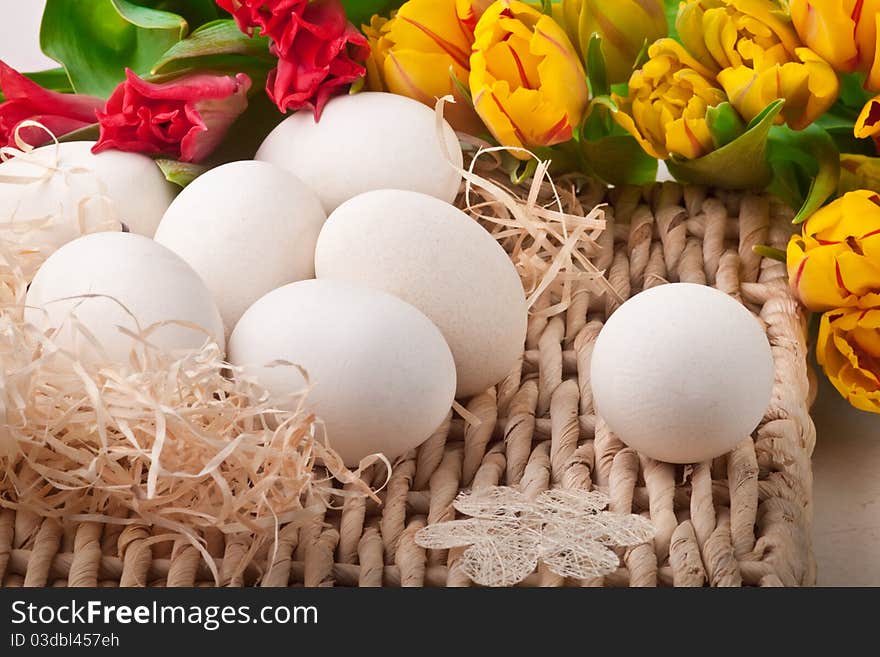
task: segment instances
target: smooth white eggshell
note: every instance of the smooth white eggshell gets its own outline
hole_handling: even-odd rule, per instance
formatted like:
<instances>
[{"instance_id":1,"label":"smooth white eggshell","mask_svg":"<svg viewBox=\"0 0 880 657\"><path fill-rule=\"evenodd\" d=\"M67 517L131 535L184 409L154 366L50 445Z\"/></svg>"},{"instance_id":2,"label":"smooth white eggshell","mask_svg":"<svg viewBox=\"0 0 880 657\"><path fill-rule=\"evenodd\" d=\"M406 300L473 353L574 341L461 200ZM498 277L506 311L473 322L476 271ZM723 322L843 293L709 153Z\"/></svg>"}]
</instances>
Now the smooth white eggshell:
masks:
<instances>
[{"instance_id":1,"label":"smooth white eggshell","mask_svg":"<svg viewBox=\"0 0 880 657\"><path fill-rule=\"evenodd\" d=\"M174 197L174 189L151 158L135 153L108 151L96 154L90 152L95 142L70 142L43 146L24 156L18 156L0 164L0 177L35 178L39 180L22 184L0 181L0 216L3 222L11 222L12 226L0 227L0 234L16 235L12 238L17 243L42 248L48 253L83 234L108 230L120 230L123 225L131 232L152 238L164 212ZM27 223L39 221L40 225L26 231Z\"/></svg>"},{"instance_id":2,"label":"smooth white eggshell","mask_svg":"<svg viewBox=\"0 0 880 657\"><path fill-rule=\"evenodd\" d=\"M81 237L65 245L48 258L38 271L29 288L26 299L26 320L43 329L58 329L57 344L78 354L81 359L91 362L127 362L136 342L117 328L122 327L137 332L160 322L184 322L195 326L168 325L160 327L148 337L149 341L166 351L201 348L210 338L223 347L224 331L220 314L206 286L189 265L165 247L146 237L129 233L104 232ZM72 328L71 314L102 345L103 353L94 349L80 331Z\"/></svg>"},{"instance_id":3,"label":"smooth white eggshell","mask_svg":"<svg viewBox=\"0 0 880 657\"><path fill-rule=\"evenodd\" d=\"M437 136L435 112L419 102L402 96L386 93L366 92L334 98L326 106L319 122L315 122L313 112L299 112L290 116L274 129L261 146L255 158L282 166L300 178L319 195L328 213L347 200L367 191L390 188L417 191L451 202L456 198L461 176L450 164L444 155ZM444 123L446 145L458 168L462 166L462 152L454 130Z\"/></svg>"},{"instance_id":4,"label":"smooth white eggshell","mask_svg":"<svg viewBox=\"0 0 880 657\"><path fill-rule=\"evenodd\" d=\"M597 340L592 354L591 381L597 412L624 443L657 460L675 463L699 463L722 455L747 438L758 425L770 403L774 381L774 363L765 330L751 312L733 298L713 288L694 284L667 284L642 292L623 304L606 323Z\"/></svg>"},{"instance_id":5,"label":"smooth white eggshell","mask_svg":"<svg viewBox=\"0 0 880 657\"><path fill-rule=\"evenodd\" d=\"M284 169L265 162L241 161L221 166L202 175L185 188L168 209L156 233L156 240L183 258L203 279L215 298L228 331L232 330L246 309L266 293L285 284L314 277L314 251L318 236L326 217L319 199L305 184Z\"/></svg>"},{"instance_id":6,"label":"smooth white eggshell","mask_svg":"<svg viewBox=\"0 0 880 657\"><path fill-rule=\"evenodd\" d=\"M321 233L316 251L316 273L319 279L335 279L361 283L391 293L418 308L440 328L455 357L458 378L457 395L461 398L483 392L509 374L523 353L527 322L526 299L520 279L509 257L493 237L475 221L453 206L429 196L409 191L381 190L361 195L343 204L330 216Z\"/></svg>"},{"instance_id":7,"label":"smooth white eggshell","mask_svg":"<svg viewBox=\"0 0 880 657\"><path fill-rule=\"evenodd\" d=\"M229 341L229 362L244 368L245 375L253 377L270 392L278 406L290 405L293 396L303 390L306 382L296 368L272 363L292 363L307 370L310 386L305 403L325 424L328 441L348 466L356 466L362 457L381 452L391 460L423 442L437 429L450 409L455 388L455 369L450 351L438 329L421 312L396 298L377 290L335 281L310 280L286 285L262 297L242 316Z\"/></svg>"}]
</instances>

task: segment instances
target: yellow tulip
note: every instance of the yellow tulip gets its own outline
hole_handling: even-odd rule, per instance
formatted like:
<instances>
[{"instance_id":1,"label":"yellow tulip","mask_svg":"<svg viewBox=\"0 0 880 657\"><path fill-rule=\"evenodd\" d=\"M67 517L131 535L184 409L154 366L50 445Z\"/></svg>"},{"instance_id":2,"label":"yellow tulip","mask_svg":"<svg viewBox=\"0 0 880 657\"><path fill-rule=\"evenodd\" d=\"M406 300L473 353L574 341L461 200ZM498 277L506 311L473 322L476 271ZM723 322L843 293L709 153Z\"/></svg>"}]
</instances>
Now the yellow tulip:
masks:
<instances>
[{"instance_id":1,"label":"yellow tulip","mask_svg":"<svg viewBox=\"0 0 880 657\"><path fill-rule=\"evenodd\" d=\"M663 0L562 0L561 17L572 41L580 50L582 56L586 56L588 44L593 34L598 34L602 40L602 47L609 83L625 82L631 74L637 58L645 45L667 35L668 27Z\"/></svg>"},{"instance_id":2,"label":"yellow tulip","mask_svg":"<svg viewBox=\"0 0 880 657\"><path fill-rule=\"evenodd\" d=\"M861 310L855 309L841 309L828 312L821 319L816 351L817 360L834 386L849 403L861 410L880 414L880 309Z\"/></svg>"},{"instance_id":3,"label":"yellow tulip","mask_svg":"<svg viewBox=\"0 0 880 657\"><path fill-rule=\"evenodd\" d=\"M793 236L788 244L787 263L790 283L796 295L808 309L818 312L839 308L880 308L880 194L866 189L846 194L812 215L803 226L802 234Z\"/></svg>"},{"instance_id":4,"label":"yellow tulip","mask_svg":"<svg viewBox=\"0 0 880 657\"><path fill-rule=\"evenodd\" d=\"M803 42L839 72L845 73L858 71L866 75L866 87L875 91L880 91L880 14L880 0L790 0L790 10L793 23Z\"/></svg>"},{"instance_id":5,"label":"yellow tulip","mask_svg":"<svg viewBox=\"0 0 880 657\"><path fill-rule=\"evenodd\" d=\"M648 154L659 159L667 159L673 155L689 159L701 157L715 148L705 116L708 109L727 101L723 91L714 85L711 72L687 53L681 45L672 39L664 38L650 45L648 61L630 77L628 99L620 99L621 111L615 112L614 119L636 138Z\"/></svg>"},{"instance_id":6,"label":"yellow tulip","mask_svg":"<svg viewBox=\"0 0 880 657\"><path fill-rule=\"evenodd\" d=\"M848 192L863 189L880 190L880 159L856 154L841 154L840 160L841 164L841 176L838 191L838 197Z\"/></svg>"},{"instance_id":7,"label":"yellow tulip","mask_svg":"<svg viewBox=\"0 0 880 657\"><path fill-rule=\"evenodd\" d=\"M793 26L783 15L781 5L775 0L688 0L680 5L676 25L684 46L707 66L716 70L744 65L753 65L757 68L762 69L789 61L796 48L801 46Z\"/></svg>"},{"instance_id":8,"label":"yellow tulip","mask_svg":"<svg viewBox=\"0 0 880 657\"><path fill-rule=\"evenodd\" d=\"M470 62L471 67L470 86L477 112L497 140L504 146L518 148L549 146L569 141L584 117L588 103L588 92L586 76L578 55L564 30L553 18L519 0L498 0L487 9L476 26L474 47Z\"/></svg>"},{"instance_id":9,"label":"yellow tulip","mask_svg":"<svg viewBox=\"0 0 880 657\"><path fill-rule=\"evenodd\" d=\"M832 67L809 48L803 47L793 26L779 0L689 0L680 7L676 24L685 47L705 65L716 72L718 81L734 106L748 122L778 98L787 100L778 120L786 123L793 129L803 129L818 118L836 101L839 91L839 81Z\"/></svg>"},{"instance_id":10,"label":"yellow tulip","mask_svg":"<svg viewBox=\"0 0 880 657\"><path fill-rule=\"evenodd\" d=\"M367 88L374 91L386 91L415 99L433 108L437 98L452 94L456 97L457 103L446 107L446 116L455 129L474 134L482 132L483 128L468 99L462 98L459 89L468 87L469 65L477 7L468 0L408 0L391 19L374 16L369 26L363 26L371 46L371 55L367 63ZM456 86L452 76L461 84Z\"/></svg>"},{"instance_id":11,"label":"yellow tulip","mask_svg":"<svg viewBox=\"0 0 880 657\"><path fill-rule=\"evenodd\" d=\"M829 65L808 48L796 48L795 53L798 60L760 70L744 66L725 69L718 74L717 79L730 98L732 103L746 120L751 120L771 103L779 99L786 101L780 114L781 119L793 129L798 130L804 129L827 111L836 100L839 92L839 80Z\"/></svg>"}]
</instances>

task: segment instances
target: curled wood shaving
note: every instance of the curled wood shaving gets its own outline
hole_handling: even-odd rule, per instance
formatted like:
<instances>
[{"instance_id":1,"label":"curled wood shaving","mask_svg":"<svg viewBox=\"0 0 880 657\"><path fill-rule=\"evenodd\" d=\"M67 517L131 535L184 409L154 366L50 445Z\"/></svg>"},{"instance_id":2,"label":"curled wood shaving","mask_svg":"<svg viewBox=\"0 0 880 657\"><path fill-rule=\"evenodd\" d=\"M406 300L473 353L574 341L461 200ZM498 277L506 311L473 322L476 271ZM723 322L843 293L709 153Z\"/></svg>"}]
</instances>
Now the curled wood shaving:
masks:
<instances>
[{"instance_id":1,"label":"curled wood shaving","mask_svg":"<svg viewBox=\"0 0 880 657\"><path fill-rule=\"evenodd\" d=\"M38 185L56 177L70 189L73 179L78 177L96 191L62 200L52 211L43 216L20 216L18 208L13 211L12 216L0 217L0 241L5 249L15 251L19 255L35 255L38 264L60 246L55 232L66 224L71 226L74 235L83 235L96 232L123 230L124 226L119 208L107 194L104 182L89 167L59 163L60 142L49 129L37 121L25 120L17 126L13 135L14 146L0 147L0 163L15 159L32 165L40 173L36 175L12 175L0 173L0 185ZM34 147L27 143L20 134L22 130L30 127L39 128L51 137L52 143L38 156L34 154ZM34 193L42 193L40 188Z\"/></svg>"},{"instance_id":2,"label":"curled wood shaving","mask_svg":"<svg viewBox=\"0 0 880 657\"><path fill-rule=\"evenodd\" d=\"M602 206L584 209L578 197L577 187L585 182L584 178L569 177L570 189L561 192L550 176L550 162L542 160L528 150L494 147L473 137L458 135L466 147L469 163L466 169L458 167L448 150L443 135L443 110L446 102L455 102L450 96L437 100L436 111L438 140L448 161L461 175L464 181L464 191L458 203L492 233L509 254L522 279L532 314L541 317L552 317L565 312L571 305L576 288L590 289L623 302L616 290L609 284L604 275L590 260L601 250L596 240L606 227L605 212ZM509 188L509 175L502 170L502 154L514 151L532 159L536 164L527 193ZM543 302L538 308L538 300L543 298Z\"/></svg>"}]
</instances>

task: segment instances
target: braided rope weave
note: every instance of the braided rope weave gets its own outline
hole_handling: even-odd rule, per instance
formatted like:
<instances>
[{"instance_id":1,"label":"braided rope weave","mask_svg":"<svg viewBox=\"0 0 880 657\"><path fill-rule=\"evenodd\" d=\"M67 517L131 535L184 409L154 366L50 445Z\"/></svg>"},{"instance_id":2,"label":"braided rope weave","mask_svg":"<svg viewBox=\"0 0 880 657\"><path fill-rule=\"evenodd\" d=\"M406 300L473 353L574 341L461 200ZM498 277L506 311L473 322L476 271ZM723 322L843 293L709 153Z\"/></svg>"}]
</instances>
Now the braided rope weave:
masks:
<instances>
[{"instance_id":1,"label":"braided rope weave","mask_svg":"<svg viewBox=\"0 0 880 657\"><path fill-rule=\"evenodd\" d=\"M747 304L765 323L775 359L776 381L772 403L758 430L729 454L710 462L684 467L654 462L622 444L593 411L589 375L592 348L605 319L620 301L579 288L566 314L549 319L531 319L522 368L496 387L468 401L467 410L482 421L477 427L451 416L424 445L399 460L379 505L359 497L346 498L342 510L329 510L302 528L282 527L276 541L257 542L250 536L209 532L203 537L226 586L467 586L471 584L456 566L461 550L424 550L413 539L422 526L454 518L453 500L461 489L510 484L531 497L548 488L600 488L609 494L611 511L643 513L656 525L655 541L621 552L621 568L598 581L568 581L540 569L524 581L523 586L675 586L807 585L815 583L815 566L810 545L812 472L810 459L816 436L809 412L813 392L807 360L805 320L789 292L783 264L757 256L751 247L763 243L783 249L791 232L791 212L767 198L664 184L648 190L620 189L609 193L609 227L599 240L603 248L595 262L622 299L669 280L712 285ZM61 523L26 512L0 511L0 582L4 586L214 586L211 570L188 541L139 524ZM583 201L585 208L602 201L605 191L591 187Z\"/></svg>"}]
</instances>

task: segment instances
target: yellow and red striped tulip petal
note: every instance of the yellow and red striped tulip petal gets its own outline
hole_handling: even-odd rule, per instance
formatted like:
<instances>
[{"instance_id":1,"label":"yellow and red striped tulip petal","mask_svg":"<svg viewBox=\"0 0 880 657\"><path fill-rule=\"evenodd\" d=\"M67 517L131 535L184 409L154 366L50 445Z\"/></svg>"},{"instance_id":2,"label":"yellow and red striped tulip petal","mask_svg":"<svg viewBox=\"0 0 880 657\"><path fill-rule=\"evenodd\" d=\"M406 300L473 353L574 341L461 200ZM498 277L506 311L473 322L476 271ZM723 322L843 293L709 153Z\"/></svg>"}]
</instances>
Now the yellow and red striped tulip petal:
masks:
<instances>
[{"instance_id":1,"label":"yellow and red striped tulip petal","mask_svg":"<svg viewBox=\"0 0 880 657\"><path fill-rule=\"evenodd\" d=\"M816 351L817 360L836 389L851 404L858 409L880 414L880 309L837 309L825 313L821 319Z\"/></svg>"},{"instance_id":2,"label":"yellow and red striped tulip petal","mask_svg":"<svg viewBox=\"0 0 880 657\"><path fill-rule=\"evenodd\" d=\"M435 105L437 98L449 95L456 96L457 103L447 107L446 117L456 129L476 135L484 130L468 99L462 97L460 88L467 88L469 75L471 48L474 40L473 27L476 21L477 7L471 0L408 0L390 19L374 16L369 26L363 26L373 51L367 63L367 87L374 91L387 91L415 99L431 107Z\"/></svg>"},{"instance_id":3,"label":"yellow and red striped tulip petal","mask_svg":"<svg viewBox=\"0 0 880 657\"><path fill-rule=\"evenodd\" d=\"M880 92L880 4L880 0L790 0L791 19L803 43L831 65L835 71L843 73L860 72L866 75L865 88Z\"/></svg>"},{"instance_id":4,"label":"yellow and red striped tulip petal","mask_svg":"<svg viewBox=\"0 0 880 657\"><path fill-rule=\"evenodd\" d=\"M600 35L602 50L606 63L606 72L610 83L625 82L631 74L636 61L646 42L650 43L668 34L668 27L663 0L563 0L562 5L554 4L554 15L565 27L572 41L584 57L590 40L594 34Z\"/></svg>"},{"instance_id":5,"label":"yellow and red striped tulip petal","mask_svg":"<svg viewBox=\"0 0 880 657\"><path fill-rule=\"evenodd\" d=\"M848 193L813 214L803 226L802 233L791 238L788 247L788 269L791 286L802 303L812 311L824 311L836 308L855 307L867 308L880 307L880 195L867 189Z\"/></svg>"},{"instance_id":6,"label":"yellow and red striped tulip petal","mask_svg":"<svg viewBox=\"0 0 880 657\"><path fill-rule=\"evenodd\" d=\"M563 28L551 18L528 4L514 0L500 0L488 8L477 24L473 51L470 61L470 87L477 113L501 145L516 148L528 148L550 146L571 140L576 129L584 119L588 101L586 75L575 50Z\"/></svg>"}]
</instances>

